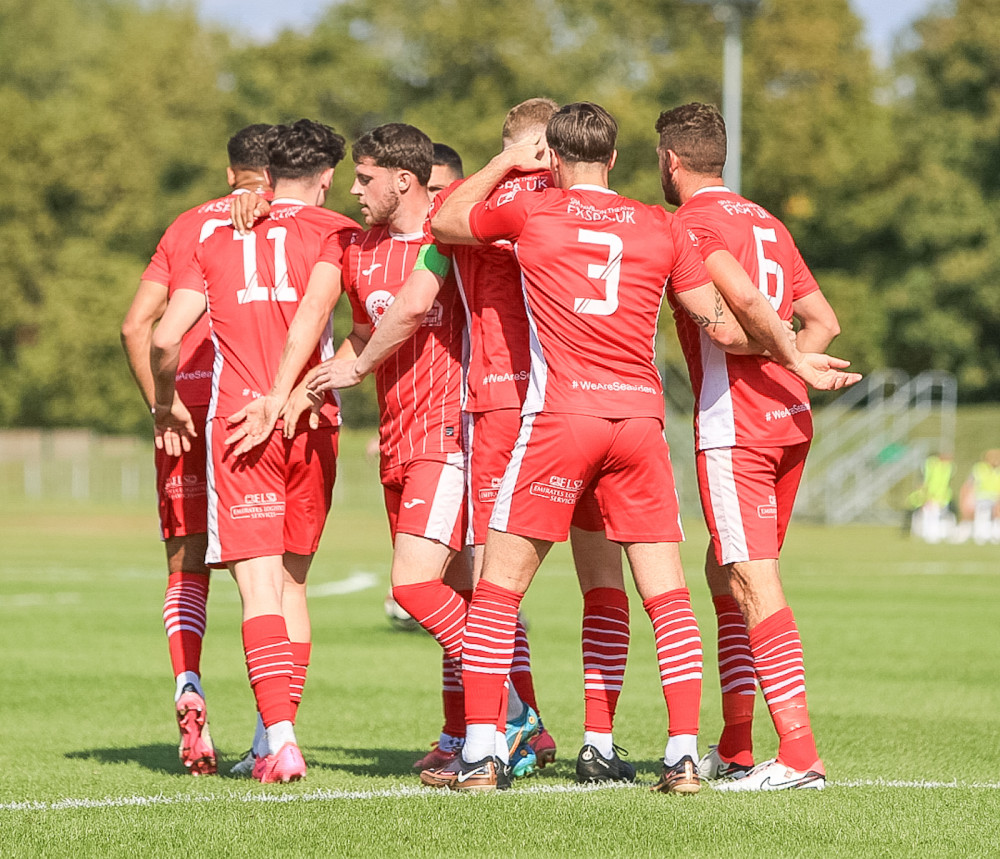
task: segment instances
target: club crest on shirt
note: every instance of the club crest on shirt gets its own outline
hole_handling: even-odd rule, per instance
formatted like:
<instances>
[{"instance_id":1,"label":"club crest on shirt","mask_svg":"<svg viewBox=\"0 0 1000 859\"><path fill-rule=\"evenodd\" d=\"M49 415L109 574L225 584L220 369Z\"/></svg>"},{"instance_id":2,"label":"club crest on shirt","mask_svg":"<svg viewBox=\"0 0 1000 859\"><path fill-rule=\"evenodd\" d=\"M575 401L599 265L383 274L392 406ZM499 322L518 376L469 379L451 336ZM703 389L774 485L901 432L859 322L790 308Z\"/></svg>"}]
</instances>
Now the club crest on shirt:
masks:
<instances>
[{"instance_id":1,"label":"club crest on shirt","mask_svg":"<svg viewBox=\"0 0 1000 859\"><path fill-rule=\"evenodd\" d=\"M394 296L391 292L384 290L376 290L369 294L365 300L365 307L373 326L377 327L385 313L394 301Z\"/></svg>"}]
</instances>

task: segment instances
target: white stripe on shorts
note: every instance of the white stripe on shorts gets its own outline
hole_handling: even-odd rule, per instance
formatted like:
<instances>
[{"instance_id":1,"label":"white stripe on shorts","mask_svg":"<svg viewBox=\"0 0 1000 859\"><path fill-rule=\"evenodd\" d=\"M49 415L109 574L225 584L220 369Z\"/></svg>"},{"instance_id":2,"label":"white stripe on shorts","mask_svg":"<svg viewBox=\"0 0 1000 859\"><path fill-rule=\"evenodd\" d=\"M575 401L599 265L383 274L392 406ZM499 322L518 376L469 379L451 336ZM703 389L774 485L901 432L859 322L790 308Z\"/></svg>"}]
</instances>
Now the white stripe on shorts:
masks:
<instances>
[{"instance_id":1,"label":"white stripe on shorts","mask_svg":"<svg viewBox=\"0 0 1000 859\"><path fill-rule=\"evenodd\" d=\"M439 480L435 490L427 520L427 525L424 537L449 545L457 522L464 508L465 492L465 483L464 452L448 454L447 463L443 464Z\"/></svg>"},{"instance_id":2,"label":"white stripe on shorts","mask_svg":"<svg viewBox=\"0 0 1000 859\"><path fill-rule=\"evenodd\" d=\"M489 523L491 529L503 532L507 532L512 496L518 480L519 473L531 434L536 414L522 415L520 429L500 486Z\"/></svg>"},{"instance_id":3,"label":"white stripe on shorts","mask_svg":"<svg viewBox=\"0 0 1000 859\"><path fill-rule=\"evenodd\" d=\"M731 448L718 448L704 451L709 488L709 498L716 523L722 556L720 564L725 565L749 560L746 536L733 469Z\"/></svg>"}]
</instances>

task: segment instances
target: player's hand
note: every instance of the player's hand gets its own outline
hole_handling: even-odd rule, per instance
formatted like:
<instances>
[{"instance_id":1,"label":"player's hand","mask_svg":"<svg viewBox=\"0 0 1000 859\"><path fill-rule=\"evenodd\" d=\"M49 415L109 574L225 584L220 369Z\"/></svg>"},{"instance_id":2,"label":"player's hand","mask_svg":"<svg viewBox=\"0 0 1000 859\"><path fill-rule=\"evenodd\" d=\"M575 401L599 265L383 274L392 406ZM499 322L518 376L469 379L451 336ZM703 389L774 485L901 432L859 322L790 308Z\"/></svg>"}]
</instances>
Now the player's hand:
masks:
<instances>
[{"instance_id":1,"label":"player's hand","mask_svg":"<svg viewBox=\"0 0 1000 859\"><path fill-rule=\"evenodd\" d=\"M308 389L306 380L303 380L292 392L281 410L281 416L283 420L283 437L290 439L294 436L302 414L308 410L309 414L308 421L310 429L317 429L320 423L321 409L327 399L323 393L314 393Z\"/></svg>"},{"instance_id":2,"label":"player's hand","mask_svg":"<svg viewBox=\"0 0 1000 859\"><path fill-rule=\"evenodd\" d=\"M256 220L267 215L270 209L270 203L257 193L244 193L233 196L230 206L230 216L237 231L244 235L250 232Z\"/></svg>"},{"instance_id":3,"label":"player's hand","mask_svg":"<svg viewBox=\"0 0 1000 859\"><path fill-rule=\"evenodd\" d=\"M506 166L510 170L519 170L527 172L550 169L549 149L544 135L540 135L536 138L522 143L514 144L504 149L500 156L505 159Z\"/></svg>"},{"instance_id":4,"label":"player's hand","mask_svg":"<svg viewBox=\"0 0 1000 859\"><path fill-rule=\"evenodd\" d=\"M198 436L190 413L175 391L173 402L169 405L158 403L153 406L154 426L154 443L157 449L162 450L169 456L176 457L191 450L191 439Z\"/></svg>"},{"instance_id":5,"label":"player's hand","mask_svg":"<svg viewBox=\"0 0 1000 859\"><path fill-rule=\"evenodd\" d=\"M816 390L838 390L852 385L861 380L862 375L854 372L845 372L845 368L850 367L850 362L821 353L803 353L801 362L794 372L808 384Z\"/></svg>"},{"instance_id":6,"label":"player's hand","mask_svg":"<svg viewBox=\"0 0 1000 859\"><path fill-rule=\"evenodd\" d=\"M328 390L352 387L360 383L364 377L355 370L356 359L352 357L339 359L333 358L325 361L312 370L307 376L305 381L309 390L315 393L321 393Z\"/></svg>"},{"instance_id":7,"label":"player's hand","mask_svg":"<svg viewBox=\"0 0 1000 859\"><path fill-rule=\"evenodd\" d=\"M238 444L233 453L237 456L245 454L269 438L280 415L282 403L270 394L252 401L228 418L228 424L236 429L224 440L226 445Z\"/></svg>"}]
</instances>

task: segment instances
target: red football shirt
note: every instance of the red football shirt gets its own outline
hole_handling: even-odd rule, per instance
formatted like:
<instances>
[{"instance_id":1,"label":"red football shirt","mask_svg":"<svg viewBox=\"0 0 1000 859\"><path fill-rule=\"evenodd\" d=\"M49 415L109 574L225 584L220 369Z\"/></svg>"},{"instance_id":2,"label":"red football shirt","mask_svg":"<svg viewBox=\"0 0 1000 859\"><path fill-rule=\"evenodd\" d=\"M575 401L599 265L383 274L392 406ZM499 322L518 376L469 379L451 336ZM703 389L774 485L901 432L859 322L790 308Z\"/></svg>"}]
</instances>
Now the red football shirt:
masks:
<instances>
[{"instance_id":1,"label":"red football shirt","mask_svg":"<svg viewBox=\"0 0 1000 859\"><path fill-rule=\"evenodd\" d=\"M228 218L205 224L192 263L176 287L205 292L215 351L209 419L228 416L270 390L276 375L289 326L304 295L312 268L321 260L339 267L352 236L360 230L357 224L346 217L323 208L287 199L274 199L268 216L256 225L247 237L234 230ZM327 403L322 411L326 423L335 424L339 421L339 406ZM318 348L305 367L303 374L321 361ZM329 324L323 336L328 352L332 334Z\"/></svg>"},{"instance_id":2,"label":"red football shirt","mask_svg":"<svg viewBox=\"0 0 1000 859\"><path fill-rule=\"evenodd\" d=\"M449 273L421 327L375 370L380 417L380 446L384 469L421 456L456 453L462 450L461 425L462 363L465 333L464 313L453 278ZM344 281L356 322L376 326L412 270L422 246L432 241L425 232L413 235L392 235L386 225L377 225L355 237L345 256Z\"/></svg>"},{"instance_id":3,"label":"red football shirt","mask_svg":"<svg viewBox=\"0 0 1000 859\"><path fill-rule=\"evenodd\" d=\"M520 268L511 241L504 239L487 245L458 245L440 247L452 259L455 277L466 308L469 328L470 347L464 411L483 412L507 408L520 408L524 401L530 375L529 325L523 299ZM527 173L511 171L486 199L495 205L498 200L523 192L542 191L553 186L549 171ZM448 196L461 184L461 180L437 195L432 210L432 216Z\"/></svg>"},{"instance_id":4,"label":"red football shirt","mask_svg":"<svg viewBox=\"0 0 1000 859\"><path fill-rule=\"evenodd\" d=\"M545 411L615 418L647 416L663 420L664 410L661 379L655 363L654 345L658 315L666 287L679 293L711 282L703 263L679 220L661 208L645 205L598 186L580 185L567 190L553 189L531 194L517 194L476 205L469 214L472 231L480 241L515 240L531 328L531 378L523 413Z\"/></svg>"},{"instance_id":5,"label":"red football shirt","mask_svg":"<svg viewBox=\"0 0 1000 859\"><path fill-rule=\"evenodd\" d=\"M813 432L806 384L787 369L764 357L728 354L714 345L688 315L674 307L679 338L687 361L695 395L696 449L742 446L787 446L810 440ZM786 227L765 209L719 186L700 190L676 212L696 237L701 255L706 259L716 250L727 250L737 259L783 320L792 319L792 302L819 289Z\"/></svg>"},{"instance_id":6,"label":"red football shirt","mask_svg":"<svg viewBox=\"0 0 1000 859\"><path fill-rule=\"evenodd\" d=\"M240 191L206 203L182 213L169 226L160 240L149 264L141 278L167 287L169 297L192 260L204 225L213 220L228 221L232 197L247 191ZM184 336L176 380L176 390L187 407L206 407L210 402L214 348L210 340L208 319L206 315Z\"/></svg>"}]
</instances>

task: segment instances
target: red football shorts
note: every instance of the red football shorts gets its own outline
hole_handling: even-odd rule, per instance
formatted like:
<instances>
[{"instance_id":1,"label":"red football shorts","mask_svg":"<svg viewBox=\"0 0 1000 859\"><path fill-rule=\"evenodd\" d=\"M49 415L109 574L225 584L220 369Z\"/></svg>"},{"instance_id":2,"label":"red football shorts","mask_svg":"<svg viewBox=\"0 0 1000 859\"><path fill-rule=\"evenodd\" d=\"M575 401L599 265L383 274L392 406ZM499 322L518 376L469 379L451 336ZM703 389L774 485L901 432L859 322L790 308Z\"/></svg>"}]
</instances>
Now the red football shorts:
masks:
<instances>
[{"instance_id":1,"label":"red football shorts","mask_svg":"<svg viewBox=\"0 0 1000 859\"><path fill-rule=\"evenodd\" d=\"M464 453L441 454L442 459L424 458L416 459L382 470L383 493L393 542L398 533L412 534L439 542L456 551L463 549L466 524Z\"/></svg>"},{"instance_id":2,"label":"red football shorts","mask_svg":"<svg viewBox=\"0 0 1000 859\"><path fill-rule=\"evenodd\" d=\"M205 424L208 406L190 410L198 436L191 440L191 450L176 457L169 456L159 448L155 450L156 484L161 532L163 539L206 533L207 528L206 438Z\"/></svg>"},{"instance_id":3,"label":"red football shorts","mask_svg":"<svg viewBox=\"0 0 1000 859\"><path fill-rule=\"evenodd\" d=\"M698 480L702 505L718 563L725 565L737 562L778 558L791 516L810 443L804 442L794 446L767 448L722 448L699 451L696 456Z\"/></svg>"},{"instance_id":4,"label":"red football shorts","mask_svg":"<svg viewBox=\"0 0 1000 859\"><path fill-rule=\"evenodd\" d=\"M468 476L471 529L467 539L474 545L484 545L498 491L521 427L520 409L500 409L494 411L474 413L470 438L469 472ZM604 525L600 509L592 490L588 487L575 506L572 524L586 531L604 531Z\"/></svg>"},{"instance_id":5,"label":"red football shorts","mask_svg":"<svg viewBox=\"0 0 1000 859\"><path fill-rule=\"evenodd\" d=\"M330 506L335 477L339 435L339 428L326 426L315 430L301 430L290 440L284 439L279 430L273 431L269 440L246 455L235 458L224 440L232 431L225 417L216 417L209 423L208 436L210 463L208 474L209 499L208 510L209 541L206 562L218 564L259 557L291 553L307 555L316 552Z\"/></svg>"},{"instance_id":6,"label":"red football shorts","mask_svg":"<svg viewBox=\"0 0 1000 859\"><path fill-rule=\"evenodd\" d=\"M678 542L683 539L668 447L660 421L654 418L606 419L592 416L542 413L525 417L496 501L489 528L531 538L558 541L567 540L570 524L584 525L574 519L575 508L590 489L595 494L608 539L620 542Z\"/></svg>"}]
</instances>

